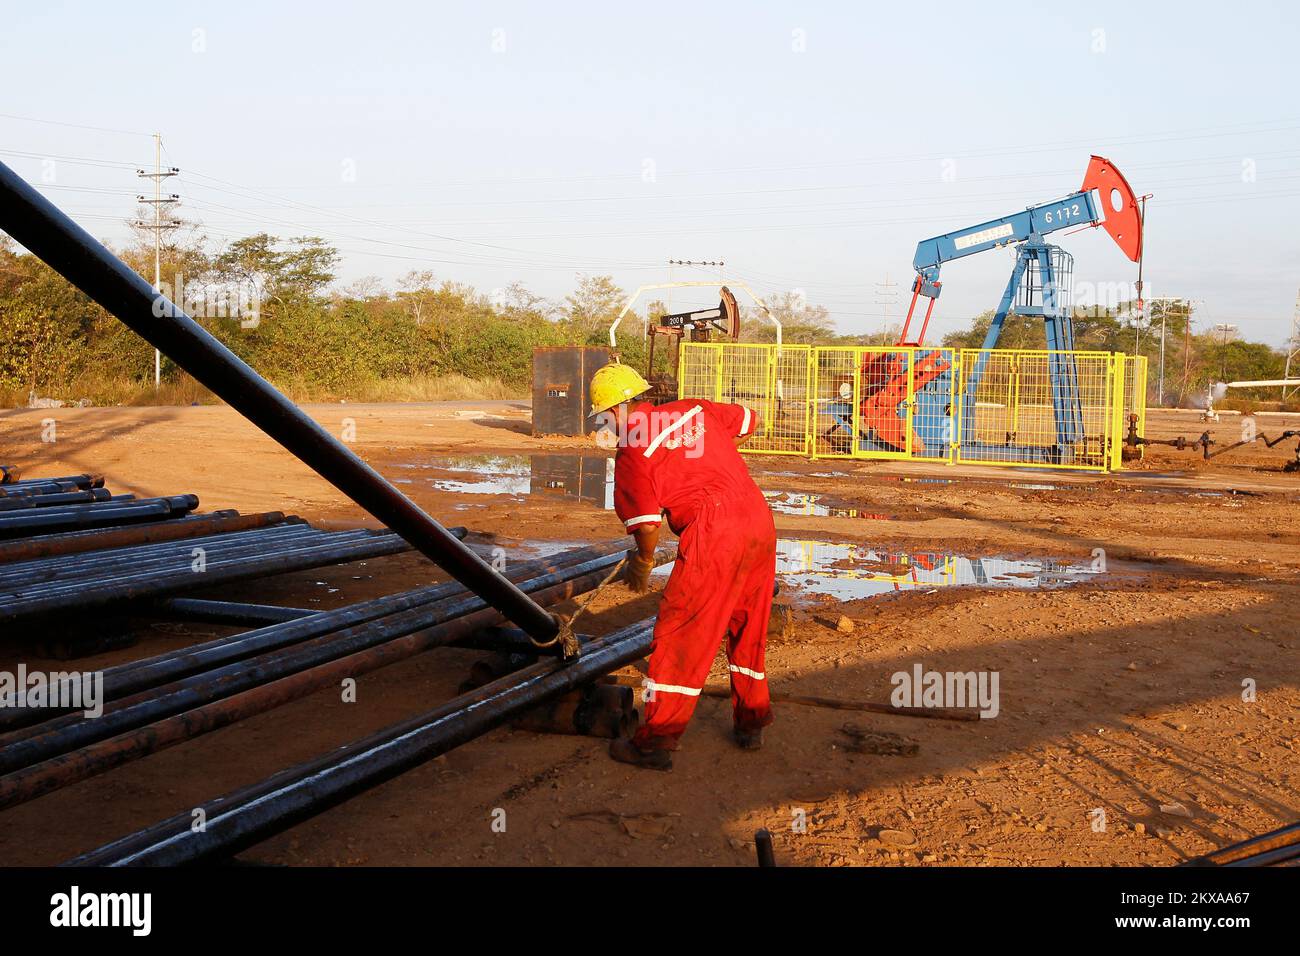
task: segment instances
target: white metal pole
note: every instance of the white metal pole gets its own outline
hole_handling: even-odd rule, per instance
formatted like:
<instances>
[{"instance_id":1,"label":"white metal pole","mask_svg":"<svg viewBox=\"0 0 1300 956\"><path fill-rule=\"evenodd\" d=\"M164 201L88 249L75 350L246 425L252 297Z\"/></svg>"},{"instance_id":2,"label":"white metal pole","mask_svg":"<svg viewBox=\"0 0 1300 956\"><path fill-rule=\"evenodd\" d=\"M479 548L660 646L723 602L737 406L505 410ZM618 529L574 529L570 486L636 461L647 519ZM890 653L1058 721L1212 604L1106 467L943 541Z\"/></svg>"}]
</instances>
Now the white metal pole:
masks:
<instances>
[{"instance_id":1,"label":"white metal pole","mask_svg":"<svg viewBox=\"0 0 1300 956\"><path fill-rule=\"evenodd\" d=\"M1160 348L1160 365L1158 391L1158 399L1157 404L1163 407L1165 375L1165 349L1167 314L1167 307L1162 309L1162 326Z\"/></svg>"}]
</instances>

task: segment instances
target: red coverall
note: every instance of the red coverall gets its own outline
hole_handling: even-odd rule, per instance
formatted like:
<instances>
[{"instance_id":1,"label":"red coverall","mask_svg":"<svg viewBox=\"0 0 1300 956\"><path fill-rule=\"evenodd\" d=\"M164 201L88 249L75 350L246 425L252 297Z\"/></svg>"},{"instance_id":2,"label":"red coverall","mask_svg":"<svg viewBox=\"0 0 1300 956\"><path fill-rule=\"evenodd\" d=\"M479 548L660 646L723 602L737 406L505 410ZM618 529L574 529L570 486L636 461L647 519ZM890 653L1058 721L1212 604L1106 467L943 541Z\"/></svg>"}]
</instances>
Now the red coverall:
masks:
<instances>
[{"instance_id":1,"label":"red coverall","mask_svg":"<svg viewBox=\"0 0 1300 956\"><path fill-rule=\"evenodd\" d=\"M645 716L633 740L641 749L674 749L693 712L722 638L727 637L735 727L749 733L773 722L764 666L765 642L773 595L776 535L771 510L736 449L735 438L752 433L756 417L744 406L689 399L657 406L641 403L630 411L616 458L614 506L629 533L640 526L661 523L661 510L679 539L678 555L661 601L651 649Z\"/></svg>"}]
</instances>

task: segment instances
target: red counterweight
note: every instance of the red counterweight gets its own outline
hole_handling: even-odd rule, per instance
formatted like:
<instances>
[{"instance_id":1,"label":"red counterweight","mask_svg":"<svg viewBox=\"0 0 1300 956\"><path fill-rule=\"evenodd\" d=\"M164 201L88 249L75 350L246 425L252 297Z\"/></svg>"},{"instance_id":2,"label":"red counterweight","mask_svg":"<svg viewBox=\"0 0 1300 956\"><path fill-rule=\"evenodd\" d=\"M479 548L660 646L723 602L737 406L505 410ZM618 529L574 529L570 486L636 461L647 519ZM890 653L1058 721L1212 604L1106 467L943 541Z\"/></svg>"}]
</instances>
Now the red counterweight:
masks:
<instances>
[{"instance_id":1,"label":"red counterweight","mask_svg":"<svg viewBox=\"0 0 1300 956\"><path fill-rule=\"evenodd\" d=\"M1092 154L1082 185L1082 191L1096 190L1100 196L1104 218L1100 224L1130 260L1137 263L1141 256L1143 231L1138 197L1120 171L1106 158Z\"/></svg>"}]
</instances>

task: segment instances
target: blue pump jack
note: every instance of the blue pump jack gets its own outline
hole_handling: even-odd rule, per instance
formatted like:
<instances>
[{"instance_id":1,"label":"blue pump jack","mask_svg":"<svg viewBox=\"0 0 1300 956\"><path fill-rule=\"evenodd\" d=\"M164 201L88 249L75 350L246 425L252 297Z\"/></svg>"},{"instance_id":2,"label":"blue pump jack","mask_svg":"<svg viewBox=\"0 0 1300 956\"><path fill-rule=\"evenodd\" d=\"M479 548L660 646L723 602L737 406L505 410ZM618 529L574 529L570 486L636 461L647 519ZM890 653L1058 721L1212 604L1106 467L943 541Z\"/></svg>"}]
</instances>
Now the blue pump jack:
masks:
<instances>
[{"instance_id":1,"label":"blue pump jack","mask_svg":"<svg viewBox=\"0 0 1300 956\"><path fill-rule=\"evenodd\" d=\"M1048 457L1059 463L1065 461L1084 438L1083 413L1076 362L1070 353L1075 349L1070 303L1062 291L1069 290L1073 259L1062 247L1046 242L1044 237L1060 230L1101 226L1132 262L1141 260L1142 225L1137 196L1117 168L1107 159L1093 155L1080 190L1066 197L919 242L914 259L915 277L911 302L898 345L921 346L941 289L940 270L944 262L1016 243L1017 255L1008 283L981 348L995 349L1008 313L1043 318L1056 431L1056 445ZM984 351L965 373L963 387L968 395L975 395L989 356ZM974 401L964 403L963 445L973 433ZM912 341L909 334L920 298L929 299L917 337Z\"/></svg>"}]
</instances>

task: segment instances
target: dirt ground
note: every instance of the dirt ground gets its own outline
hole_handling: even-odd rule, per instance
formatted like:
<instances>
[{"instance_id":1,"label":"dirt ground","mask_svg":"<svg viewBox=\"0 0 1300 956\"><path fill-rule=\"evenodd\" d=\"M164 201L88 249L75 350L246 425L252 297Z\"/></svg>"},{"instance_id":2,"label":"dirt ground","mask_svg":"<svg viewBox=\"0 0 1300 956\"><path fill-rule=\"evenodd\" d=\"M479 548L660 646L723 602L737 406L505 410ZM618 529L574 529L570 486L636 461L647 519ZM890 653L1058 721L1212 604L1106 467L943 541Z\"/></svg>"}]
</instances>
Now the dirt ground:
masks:
<instances>
[{"instance_id":1,"label":"dirt ground","mask_svg":"<svg viewBox=\"0 0 1300 956\"><path fill-rule=\"evenodd\" d=\"M730 743L728 702L704 696L670 775L637 770L609 761L602 740L499 729L252 849L244 859L283 864L645 864L750 865L756 828L773 831L779 863L795 865L1169 865L1300 817L1300 475L1280 470L1295 451L1293 439L1268 450L1258 444L1204 463L1196 452L1154 446L1131 470L1111 476L1001 468L750 457L751 472L775 500L799 503L775 518L782 539L837 543L871 549L872 570L899 571L898 584L869 597L817 594L787 574L769 644L767 671L774 692L885 703L896 671L997 671L1001 706L996 718L960 723L781 703L762 752L740 752ZM478 653L440 649L362 677L356 704L326 691L0 814L0 860L9 865L54 863L425 710L453 695ZM374 525L339 494L225 407L0 411L0 460L21 465L27 476L99 471L116 493L200 495L202 509L283 510L331 527ZM598 453L590 441L531 438L525 402L389 406L318 405L306 409L437 517L524 556L530 543L612 540L621 528L602 504L510 490L495 494L458 487L467 456ZM330 608L444 577L423 559L405 555L227 587L220 597ZM1052 561L1092 570L1059 587L950 586L943 578L907 572L950 555ZM206 626L153 623L135 646L77 662L87 670L225 633ZM653 611L655 596L634 599L620 585L603 593L587 621L597 634ZM1194 413L1155 412L1147 435L1196 437L1205 427ZM1223 444L1237 439L1240 418L1229 414L1211 428ZM1300 417L1260 415L1258 431L1300 427ZM725 686L725 665L719 658L709 683ZM9 646L0 667L22 657ZM55 664L23 656L33 669Z\"/></svg>"}]
</instances>

